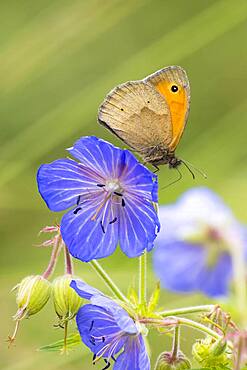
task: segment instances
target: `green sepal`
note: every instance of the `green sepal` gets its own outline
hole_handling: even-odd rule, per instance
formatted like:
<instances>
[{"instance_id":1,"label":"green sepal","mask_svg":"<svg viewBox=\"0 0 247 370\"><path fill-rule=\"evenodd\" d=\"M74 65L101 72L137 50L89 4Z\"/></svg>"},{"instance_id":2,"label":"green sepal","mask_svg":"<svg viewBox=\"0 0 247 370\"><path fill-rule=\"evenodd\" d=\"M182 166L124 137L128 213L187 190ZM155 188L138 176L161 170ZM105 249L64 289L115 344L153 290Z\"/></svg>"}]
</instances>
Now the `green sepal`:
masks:
<instances>
[{"instance_id":1,"label":"green sepal","mask_svg":"<svg viewBox=\"0 0 247 370\"><path fill-rule=\"evenodd\" d=\"M54 352L62 352L64 348L64 339L61 339L51 344L45 345L39 348L39 351ZM81 340L79 333L74 333L70 335L69 335L66 340L66 348L67 350L71 350L75 347L80 345L82 343Z\"/></svg>"},{"instance_id":2,"label":"green sepal","mask_svg":"<svg viewBox=\"0 0 247 370\"><path fill-rule=\"evenodd\" d=\"M152 314L155 310L158 304L160 296L160 282L157 282L156 286L150 298L147 308L147 312L148 314Z\"/></svg>"}]
</instances>

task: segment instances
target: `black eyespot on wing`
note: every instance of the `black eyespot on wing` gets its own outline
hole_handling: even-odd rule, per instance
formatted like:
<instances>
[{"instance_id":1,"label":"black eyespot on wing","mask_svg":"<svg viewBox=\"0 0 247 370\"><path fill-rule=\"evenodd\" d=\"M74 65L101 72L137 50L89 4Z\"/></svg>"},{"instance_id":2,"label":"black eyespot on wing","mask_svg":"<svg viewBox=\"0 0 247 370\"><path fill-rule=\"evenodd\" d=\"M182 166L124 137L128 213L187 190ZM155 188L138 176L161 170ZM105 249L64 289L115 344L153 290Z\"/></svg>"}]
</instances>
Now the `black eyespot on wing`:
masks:
<instances>
[{"instance_id":1,"label":"black eyespot on wing","mask_svg":"<svg viewBox=\"0 0 247 370\"><path fill-rule=\"evenodd\" d=\"M174 84L174 85L171 86L171 91L175 93L178 91L178 86Z\"/></svg>"}]
</instances>

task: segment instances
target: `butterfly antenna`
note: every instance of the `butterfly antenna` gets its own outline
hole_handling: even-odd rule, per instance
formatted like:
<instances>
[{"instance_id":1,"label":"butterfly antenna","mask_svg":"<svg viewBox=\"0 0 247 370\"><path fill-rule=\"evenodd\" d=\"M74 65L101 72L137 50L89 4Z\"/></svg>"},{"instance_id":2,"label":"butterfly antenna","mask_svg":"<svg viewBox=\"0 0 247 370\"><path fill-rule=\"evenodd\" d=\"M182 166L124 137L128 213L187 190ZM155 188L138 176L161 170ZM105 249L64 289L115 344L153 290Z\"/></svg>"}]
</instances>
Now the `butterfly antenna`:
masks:
<instances>
[{"instance_id":1,"label":"butterfly antenna","mask_svg":"<svg viewBox=\"0 0 247 370\"><path fill-rule=\"evenodd\" d=\"M201 170L192 165L190 162L183 160L181 160L181 161L189 171L191 174L193 179L195 179L195 175L191 169L190 167L191 167L200 174L203 178L207 179L207 175Z\"/></svg>"},{"instance_id":2,"label":"butterfly antenna","mask_svg":"<svg viewBox=\"0 0 247 370\"><path fill-rule=\"evenodd\" d=\"M178 178L165 186L160 189L162 190L176 183L182 179L182 174L180 170L176 167L175 169L176 169L179 174Z\"/></svg>"}]
</instances>

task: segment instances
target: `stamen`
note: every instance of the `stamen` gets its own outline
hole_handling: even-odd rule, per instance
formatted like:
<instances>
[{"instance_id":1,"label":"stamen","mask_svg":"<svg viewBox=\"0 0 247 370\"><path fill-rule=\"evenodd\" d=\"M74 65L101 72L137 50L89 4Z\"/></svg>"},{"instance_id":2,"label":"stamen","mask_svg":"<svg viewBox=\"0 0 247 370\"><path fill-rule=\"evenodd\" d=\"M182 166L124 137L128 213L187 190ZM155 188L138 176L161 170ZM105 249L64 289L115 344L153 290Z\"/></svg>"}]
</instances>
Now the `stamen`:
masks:
<instances>
[{"instance_id":1,"label":"stamen","mask_svg":"<svg viewBox=\"0 0 247 370\"><path fill-rule=\"evenodd\" d=\"M113 224L114 223L117 221L117 217L116 217L111 221L110 220L109 224Z\"/></svg>"},{"instance_id":2,"label":"stamen","mask_svg":"<svg viewBox=\"0 0 247 370\"><path fill-rule=\"evenodd\" d=\"M79 205L81 196L79 194L76 204Z\"/></svg>"},{"instance_id":3,"label":"stamen","mask_svg":"<svg viewBox=\"0 0 247 370\"><path fill-rule=\"evenodd\" d=\"M94 319L91 323L91 325L89 330L90 332L93 328L94 322Z\"/></svg>"},{"instance_id":4,"label":"stamen","mask_svg":"<svg viewBox=\"0 0 247 370\"><path fill-rule=\"evenodd\" d=\"M100 223L103 233L105 234L105 230L102 222L101 220Z\"/></svg>"},{"instance_id":5,"label":"stamen","mask_svg":"<svg viewBox=\"0 0 247 370\"><path fill-rule=\"evenodd\" d=\"M75 209L73 213L76 214L83 208L79 207Z\"/></svg>"},{"instance_id":6,"label":"stamen","mask_svg":"<svg viewBox=\"0 0 247 370\"><path fill-rule=\"evenodd\" d=\"M95 361L97 356L95 353L93 356L93 361L92 359L93 365L95 365Z\"/></svg>"},{"instance_id":7,"label":"stamen","mask_svg":"<svg viewBox=\"0 0 247 370\"><path fill-rule=\"evenodd\" d=\"M125 201L123 197L122 200L122 207L125 207Z\"/></svg>"},{"instance_id":8,"label":"stamen","mask_svg":"<svg viewBox=\"0 0 247 370\"><path fill-rule=\"evenodd\" d=\"M118 192L114 191L114 194L121 197L124 195Z\"/></svg>"},{"instance_id":9,"label":"stamen","mask_svg":"<svg viewBox=\"0 0 247 370\"><path fill-rule=\"evenodd\" d=\"M102 337L102 342L105 342L105 337Z\"/></svg>"},{"instance_id":10,"label":"stamen","mask_svg":"<svg viewBox=\"0 0 247 370\"><path fill-rule=\"evenodd\" d=\"M109 361L105 359L104 360L106 363L107 365L101 370L105 370L108 369L111 365Z\"/></svg>"},{"instance_id":11,"label":"stamen","mask_svg":"<svg viewBox=\"0 0 247 370\"><path fill-rule=\"evenodd\" d=\"M106 185L102 184L97 184L97 186L102 188L103 187Z\"/></svg>"},{"instance_id":12,"label":"stamen","mask_svg":"<svg viewBox=\"0 0 247 370\"><path fill-rule=\"evenodd\" d=\"M91 336L90 341L91 344L96 345L94 337Z\"/></svg>"}]
</instances>

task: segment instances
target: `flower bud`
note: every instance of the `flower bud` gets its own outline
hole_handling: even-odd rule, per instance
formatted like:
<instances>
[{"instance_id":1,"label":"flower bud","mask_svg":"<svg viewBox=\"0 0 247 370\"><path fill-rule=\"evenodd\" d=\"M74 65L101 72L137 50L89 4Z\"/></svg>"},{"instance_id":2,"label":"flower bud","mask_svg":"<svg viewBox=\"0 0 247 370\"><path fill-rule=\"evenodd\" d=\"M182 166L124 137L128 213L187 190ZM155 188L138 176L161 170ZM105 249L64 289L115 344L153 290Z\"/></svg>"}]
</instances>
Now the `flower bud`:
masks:
<instances>
[{"instance_id":1,"label":"flower bud","mask_svg":"<svg viewBox=\"0 0 247 370\"><path fill-rule=\"evenodd\" d=\"M67 274L59 277L54 280L52 284L52 296L55 310L61 322L62 323L66 321L71 320L77 313L82 304L82 300L80 296L75 292L76 291L69 286L73 278L71 275Z\"/></svg>"},{"instance_id":2,"label":"flower bud","mask_svg":"<svg viewBox=\"0 0 247 370\"><path fill-rule=\"evenodd\" d=\"M18 310L14 317L15 320L20 320L25 317L33 315L40 311L44 306L47 302L50 296L50 282L39 275L34 276L29 276L23 279L14 289L17 289L16 301L18 306Z\"/></svg>"},{"instance_id":3,"label":"flower bud","mask_svg":"<svg viewBox=\"0 0 247 370\"><path fill-rule=\"evenodd\" d=\"M226 366L229 365L230 361L225 351L226 349L226 341L222 339L216 340L210 337L207 338L203 340L200 340L194 344L192 350L193 356L198 363L205 367L216 366L221 364Z\"/></svg>"},{"instance_id":4,"label":"flower bud","mask_svg":"<svg viewBox=\"0 0 247 370\"><path fill-rule=\"evenodd\" d=\"M158 358L155 366L155 370L182 370L191 369L191 364L190 362L180 350L179 352L176 356L176 358L173 357L172 353L168 352L164 352L160 354Z\"/></svg>"}]
</instances>

